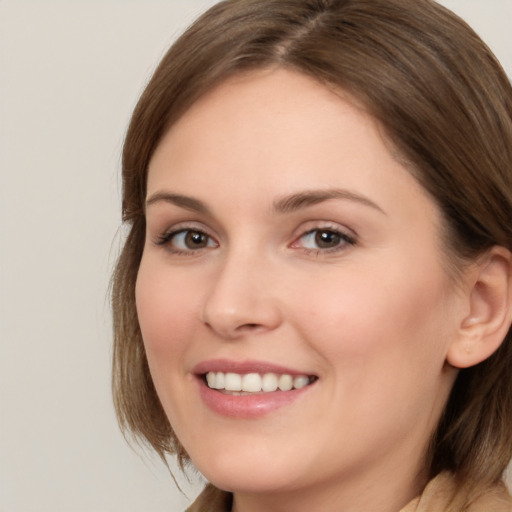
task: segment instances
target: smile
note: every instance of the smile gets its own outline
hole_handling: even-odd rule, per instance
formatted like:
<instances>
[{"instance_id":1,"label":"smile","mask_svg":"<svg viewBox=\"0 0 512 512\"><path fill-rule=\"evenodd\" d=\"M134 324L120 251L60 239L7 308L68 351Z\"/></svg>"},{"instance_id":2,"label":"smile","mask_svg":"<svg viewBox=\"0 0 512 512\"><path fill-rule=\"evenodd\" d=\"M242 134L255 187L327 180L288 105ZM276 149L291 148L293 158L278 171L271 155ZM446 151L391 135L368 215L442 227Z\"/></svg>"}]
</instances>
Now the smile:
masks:
<instances>
[{"instance_id":1,"label":"smile","mask_svg":"<svg viewBox=\"0 0 512 512\"><path fill-rule=\"evenodd\" d=\"M289 374L265 373L264 374L254 373L241 374L232 372L212 372L207 373L205 376L206 383L210 389L234 393L270 393L278 391L290 391L294 389L300 389L312 383L317 378L305 375L299 375L293 376Z\"/></svg>"},{"instance_id":2,"label":"smile","mask_svg":"<svg viewBox=\"0 0 512 512\"><path fill-rule=\"evenodd\" d=\"M310 394L320 380L318 376L303 370L284 367L273 363L253 360L239 361L220 359L211 359L203 361L194 367L191 372L196 378L199 394L204 404L217 415L229 418L248 419L256 419L278 411L295 403L301 401L303 396Z\"/></svg>"}]
</instances>

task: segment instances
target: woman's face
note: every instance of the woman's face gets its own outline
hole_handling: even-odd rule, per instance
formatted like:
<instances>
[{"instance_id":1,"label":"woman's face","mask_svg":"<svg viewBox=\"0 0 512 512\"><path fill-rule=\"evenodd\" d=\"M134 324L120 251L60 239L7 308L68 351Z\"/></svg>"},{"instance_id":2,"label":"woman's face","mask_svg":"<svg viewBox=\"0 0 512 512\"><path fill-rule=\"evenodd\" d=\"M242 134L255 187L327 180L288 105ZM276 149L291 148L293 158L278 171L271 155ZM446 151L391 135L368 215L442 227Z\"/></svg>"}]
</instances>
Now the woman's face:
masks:
<instances>
[{"instance_id":1,"label":"woman's face","mask_svg":"<svg viewBox=\"0 0 512 512\"><path fill-rule=\"evenodd\" d=\"M455 338L465 302L444 269L439 209L394 156L374 120L346 98L302 75L283 70L252 73L229 80L198 101L164 137L150 162L147 201L147 236L136 287L137 309L151 373L159 396L173 428L197 468L215 485L241 493L298 495L327 489L369 496L384 483L402 494L416 491L426 448L456 374L445 362L447 348Z\"/></svg>"}]
</instances>

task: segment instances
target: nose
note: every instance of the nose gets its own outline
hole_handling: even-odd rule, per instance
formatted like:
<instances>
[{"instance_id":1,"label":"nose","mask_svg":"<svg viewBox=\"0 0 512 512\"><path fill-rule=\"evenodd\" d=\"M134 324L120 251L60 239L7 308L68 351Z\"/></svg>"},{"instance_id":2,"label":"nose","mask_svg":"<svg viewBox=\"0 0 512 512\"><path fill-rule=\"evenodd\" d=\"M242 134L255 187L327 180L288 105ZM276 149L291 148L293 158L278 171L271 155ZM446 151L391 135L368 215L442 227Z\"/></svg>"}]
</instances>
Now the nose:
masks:
<instances>
[{"instance_id":1,"label":"nose","mask_svg":"<svg viewBox=\"0 0 512 512\"><path fill-rule=\"evenodd\" d=\"M202 321L208 328L224 339L236 339L249 334L261 333L274 330L281 324L282 316L276 292L275 276L270 269L270 265L261 258L251 258L243 255L230 255L216 268L203 306Z\"/></svg>"}]
</instances>

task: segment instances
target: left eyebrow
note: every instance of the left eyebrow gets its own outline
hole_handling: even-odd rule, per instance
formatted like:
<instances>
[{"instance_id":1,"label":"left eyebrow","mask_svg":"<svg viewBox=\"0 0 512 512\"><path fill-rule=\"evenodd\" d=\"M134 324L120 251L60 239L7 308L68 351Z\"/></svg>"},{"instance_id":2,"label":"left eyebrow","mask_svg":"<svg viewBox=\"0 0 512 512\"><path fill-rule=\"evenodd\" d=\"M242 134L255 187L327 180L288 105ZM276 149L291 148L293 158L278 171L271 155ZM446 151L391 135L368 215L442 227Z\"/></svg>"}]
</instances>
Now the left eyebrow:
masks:
<instances>
[{"instance_id":1,"label":"left eyebrow","mask_svg":"<svg viewBox=\"0 0 512 512\"><path fill-rule=\"evenodd\" d=\"M372 208L386 215L386 212L376 203L363 195L344 189L328 189L324 190L308 190L296 193L276 199L273 203L273 209L278 213L289 213L315 205L333 199L339 199L353 201Z\"/></svg>"}]
</instances>

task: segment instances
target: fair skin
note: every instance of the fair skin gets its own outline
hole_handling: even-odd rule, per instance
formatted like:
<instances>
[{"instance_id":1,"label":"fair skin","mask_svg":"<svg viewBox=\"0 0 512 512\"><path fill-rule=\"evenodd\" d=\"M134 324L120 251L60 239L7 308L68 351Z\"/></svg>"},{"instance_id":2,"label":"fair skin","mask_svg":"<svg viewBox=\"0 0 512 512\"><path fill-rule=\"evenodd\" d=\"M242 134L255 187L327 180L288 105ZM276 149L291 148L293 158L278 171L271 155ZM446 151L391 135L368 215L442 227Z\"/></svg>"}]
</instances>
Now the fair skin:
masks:
<instances>
[{"instance_id":1,"label":"fair skin","mask_svg":"<svg viewBox=\"0 0 512 512\"><path fill-rule=\"evenodd\" d=\"M437 206L394 155L376 122L344 94L334 92L302 75L280 69L241 75L225 82L195 103L164 137L149 164L147 202L147 236L136 287L137 310L151 373L162 404L175 432L197 468L218 487L234 492L234 511L396 512L420 492L426 482L425 452L457 373L446 359L460 340L461 325L471 312L467 288L448 275ZM276 391L251 395L208 389L204 376L207 372L263 373L307 376L309 384L297 391Z\"/></svg>"}]
</instances>

